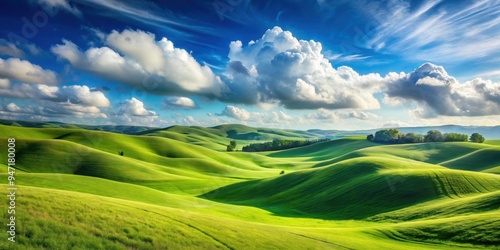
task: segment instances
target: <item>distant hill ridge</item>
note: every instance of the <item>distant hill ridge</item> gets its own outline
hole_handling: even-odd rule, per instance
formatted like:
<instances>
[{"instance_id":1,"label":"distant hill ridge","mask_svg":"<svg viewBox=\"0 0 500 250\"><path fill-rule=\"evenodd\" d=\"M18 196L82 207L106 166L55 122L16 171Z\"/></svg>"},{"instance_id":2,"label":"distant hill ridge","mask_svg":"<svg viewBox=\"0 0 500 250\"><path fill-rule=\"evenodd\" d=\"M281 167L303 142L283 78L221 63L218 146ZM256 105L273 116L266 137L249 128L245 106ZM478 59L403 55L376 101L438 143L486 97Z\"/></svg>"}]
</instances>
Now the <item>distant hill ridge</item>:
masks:
<instances>
[{"instance_id":1,"label":"distant hill ridge","mask_svg":"<svg viewBox=\"0 0 500 250\"><path fill-rule=\"evenodd\" d=\"M78 128L90 130L96 130L120 133L125 134L134 134L145 135L152 134L159 131L170 131L187 130L184 132L189 133L189 128L193 128L202 131L232 139L243 140L270 140L282 137L295 137L299 136L305 138L328 138L332 139L358 135L366 135L374 133L382 128L349 131L343 130L333 130L314 129L304 130L257 128L239 124L227 124L210 127L188 126L176 125L164 128L145 126L113 125L92 125L70 124L59 122L42 122L26 121L4 120L0 119L0 124L21 127L46 128ZM451 125L443 125L440 126L393 127L402 132L407 133L411 132L423 134L430 130L438 130L444 133L457 133L470 134L476 132L481 134L487 139L500 139L500 125L494 126L473 126Z\"/></svg>"}]
</instances>

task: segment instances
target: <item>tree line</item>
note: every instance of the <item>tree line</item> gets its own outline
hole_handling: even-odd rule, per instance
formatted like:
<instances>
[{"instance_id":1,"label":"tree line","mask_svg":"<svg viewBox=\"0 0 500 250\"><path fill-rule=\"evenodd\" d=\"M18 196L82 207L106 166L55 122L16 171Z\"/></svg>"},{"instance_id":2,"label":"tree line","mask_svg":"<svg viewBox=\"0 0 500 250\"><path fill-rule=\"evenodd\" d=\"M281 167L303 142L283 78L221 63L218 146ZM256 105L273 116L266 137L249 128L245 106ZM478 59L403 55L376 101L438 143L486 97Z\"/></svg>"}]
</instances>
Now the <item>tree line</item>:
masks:
<instances>
[{"instance_id":1,"label":"tree line","mask_svg":"<svg viewBox=\"0 0 500 250\"><path fill-rule=\"evenodd\" d=\"M299 147L306 146L321 142L329 141L330 139L326 138L325 139L311 140L286 140L276 139L270 142L258 143L252 143L242 148L242 151L247 152L253 152L270 151L287 149Z\"/></svg>"},{"instance_id":2,"label":"tree line","mask_svg":"<svg viewBox=\"0 0 500 250\"><path fill-rule=\"evenodd\" d=\"M367 140L381 143L396 144L411 143L434 142L465 142L469 141L474 142L481 143L485 141L485 139L482 135L478 133L474 133L470 135L470 138L467 134L453 133L446 133L442 134L439 130L432 130L428 131L426 135L424 135L413 133L403 133L395 129L384 129L376 132L375 135L371 134L367 136Z\"/></svg>"}]
</instances>

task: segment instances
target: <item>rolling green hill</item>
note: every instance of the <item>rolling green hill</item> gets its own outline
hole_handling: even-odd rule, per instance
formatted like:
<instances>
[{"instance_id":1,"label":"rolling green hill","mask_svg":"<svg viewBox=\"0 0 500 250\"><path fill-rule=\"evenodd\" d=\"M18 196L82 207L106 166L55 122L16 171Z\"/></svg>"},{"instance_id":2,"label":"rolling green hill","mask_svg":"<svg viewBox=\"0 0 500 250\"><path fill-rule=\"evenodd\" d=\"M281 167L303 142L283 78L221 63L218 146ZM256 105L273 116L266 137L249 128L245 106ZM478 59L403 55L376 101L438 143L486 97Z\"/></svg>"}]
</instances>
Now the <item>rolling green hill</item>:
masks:
<instances>
[{"instance_id":1,"label":"rolling green hill","mask_svg":"<svg viewBox=\"0 0 500 250\"><path fill-rule=\"evenodd\" d=\"M218 193L216 200L248 205L259 204L258 206L286 216L310 216L331 219L361 219L389 211L395 210L427 201L444 197L459 198L471 195L492 192L500 189L500 176L490 174L474 173L464 173L425 163L416 163L410 166L402 165L400 161L371 157L362 157L340 162L328 167L312 170L302 171L270 179L258 180L233 184L214 191Z\"/></svg>"},{"instance_id":2,"label":"rolling green hill","mask_svg":"<svg viewBox=\"0 0 500 250\"><path fill-rule=\"evenodd\" d=\"M27 128L19 125L15 126L0 125L0 140L16 137L16 175L18 210L17 243L11 244L5 240L0 242L0 249L280 249L469 249L500 248L500 144L492 140L483 144L459 142L384 145L367 141L364 136L343 138L292 149L270 152L225 152L225 146L234 138L240 147L253 142L280 139L302 140L321 137L320 132L253 128L241 125L224 125L210 128L173 126L165 129L151 129L132 135L90 130L80 127ZM7 179L7 154L0 154L0 178ZM7 152L7 143L0 143L0 152ZM4 210L3 219L7 222L8 215Z\"/></svg>"}]
</instances>

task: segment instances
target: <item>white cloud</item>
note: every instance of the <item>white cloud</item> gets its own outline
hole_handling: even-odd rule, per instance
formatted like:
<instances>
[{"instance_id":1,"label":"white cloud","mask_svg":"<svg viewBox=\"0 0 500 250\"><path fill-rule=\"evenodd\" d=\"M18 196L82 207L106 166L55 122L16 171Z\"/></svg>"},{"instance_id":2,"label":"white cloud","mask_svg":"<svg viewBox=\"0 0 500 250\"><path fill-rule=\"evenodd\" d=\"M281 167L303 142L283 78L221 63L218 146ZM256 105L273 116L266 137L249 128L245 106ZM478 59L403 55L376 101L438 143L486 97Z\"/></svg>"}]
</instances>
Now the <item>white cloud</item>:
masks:
<instances>
[{"instance_id":1,"label":"white cloud","mask_svg":"<svg viewBox=\"0 0 500 250\"><path fill-rule=\"evenodd\" d=\"M70 102L64 102L60 103L49 103L42 108L42 114L48 116L71 116L81 118L107 118L106 114L102 113L100 109L94 106L85 106L77 104L74 104Z\"/></svg>"},{"instance_id":2,"label":"white cloud","mask_svg":"<svg viewBox=\"0 0 500 250\"><path fill-rule=\"evenodd\" d=\"M10 81L8 79L4 79L0 78L0 89L6 89L10 87Z\"/></svg>"},{"instance_id":3,"label":"white cloud","mask_svg":"<svg viewBox=\"0 0 500 250\"><path fill-rule=\"evenodd\" d=\"M6 110L10 112L17 112L21 111L21 108L14 103L10 103L6 106Z\"/></svg>"},{"instance_id":4,"label":"white cloud","mask_svg":"<svg viewBox=\"0 0 500 250\"><path fill-rule=\"evenodd\" d=\"M223 111L219 114L217 115L230 117L232 118L243 121L249 120L251 118L250 114L247 110L236 107L231 105L227 105Z\"/></svg>"},{"instance_id":5,"label":"white cloud","mask_svg":"<svg viewBox=\"0 0 500 250\"><path fill-rule=\"evenodd\" d=\"M176 108L187 109L194 109L198 108L198 105L191 99L187 97L167 97L163 99L163 103L165 107L165 108L170 109Z\"/></svg>"},{"instance_id":6,"label":"white cloud","mask_svg":"<svg viewBox=\"0 0 500 250\"><path fill-rule=\"evenodd\" d=\"M359 45L378 50L410 56L424 61L462 61L481 58L498 58L499 52L500 40L496 38L500 36L498 9L498 1L464 1L456 3L448 3L448 5L442 5L440 0L430 0L412 3L405 1L394 0L385 2L372 2L367 6L360 6L362 10L367 11L371 19L375 21L371 24L376 26L373 37L371 32L364 34L364 38Z\"/></svg>"},{"instance_id":7,"label":"white cloud","mask_svg":"<svg viewBox=\"0 0 500 250\"><path fill-rule=\"evenodd\" d=\"M270 112L251 112L252 119L256 124L261 125L269 126L269 125L274 127L279 126L288 126L292 125L297 122L295 117L292 116L288 114L283 111L274 111Z\"/></svg>"},{"instance_id":8,"label":"white cloud","mask_svg":"<svg viewBox=\"0 0 500 250\"><path fill-rule=\"evenodd\" d=\"M106 79L126 84L133 87L142 86L142 90L157 94L196 94L214 97L220 92L221 87L216 77L208 66L202 66L185 50L174 47L173 43L166 38L156 41L153 34L142 31L125 30L121 32L113 31L106 36L105 43L111 47L90 48L84 52L80 51L76 45L64 39L62 44L54 46L50 50L60 58L68 61L76 68L98 75Z\"/></svg>"},{"instance_id":9,"label":"white cloud","mask_svg":"<svg viewBox=\"0 0 500 250\"><path fill-rule=\"evenodd\" d=\"M184 17L175 13L162 8L158 8L158 4L147 1L133 1L111 0L80 0L78 4L83 4L88 5L94 8L105 9L108 15L117 19L129 18L132 22L136 23L139 22L147 26L154 26L165 33L172 34L187 39L193 36L191 32L185 32L186 29L211 35L216 35L218 30L214 27L208 26L203 26L199 25L199 22L194 23L192 19ZM180 26L183 29L179 29Z\"/></svg>"},{"instance_id":10,"label":"white cloud","mask_svg":"<svg viewBox=\"0 0 500 250\"><path fill-rule=\"evenodd\" d=\"M59 88L55 86L50 86L39 84L36 85L24 83L11 83L5 88L0 88L0 96L7 97L19 98L28 99L57 99L56 93Z\"/></svg>"},{"instance_id":11,"label":"white cloud","mask_svg":"<svg viewBox=\"0 0 500 250\"><path fill-rule=\"evenodd\" d=\"M63 40L63 44L53 46L50 50L60 58L66 60L76 68L98 75L105 79L124 83L134 87L143 83L147 75L140 65L133 61L123 57L108 47L94 48L90 48L85 52L81 52L75 44L67 40Z\"/></svg>"},{"instance_id":12,"label":"white cloud","mask_svg":"<svg viewBox=\"0 0 500 250\"><path fill-rule=\"evenodd\" d=\"M132 97L132 98L127 100L121 104L119 110L119 114L131 116L157 116L157 115L154 111L148 110L145 107L143 102L137 99Z\"/></svg>"},{"instance_id":13,"label":"white cloud","mask_svg":"<svg viewBox=\"0 0 500 250\"><path fill-rule=\"evenodd\" d=\"M355 111L335 111L324 109L318 109L317 111L311 114L306 115L305 117L306 119L321 120L329 120L338 121L342 119L351 119L366 120L377 121L381 119L381 117L380 116L369 112L359 111L353 110Z\"/></svg>"},{"instance_id":14,"label":"white cloud","mask_svg":"<svg viewBox=\"0 0 500 250\"><path fill-rule=\"evenodd\" d=\"M6 39L0 39L0 55L5 55L15 57L23 57L25 53L14 44L5 40Z\"/></svg>"},{"instance_id":15,"label":"white cloud","mask_svg":"<svg viewBox=\"0 0 500 250\"><path fill-rule=\"evenodd\" d=\"M56 74L52 71L43 69L39 66L31 63L28 61L17 58L9 58L5 60L0 58L0 78L4 78L14 80L22 81L36 84L55 85L58 83Z\"/></svg>"},{"instance_id":16,"label":"white cloud","mask_svg":"<svg viewBox=\"0 0 500 250\"><path fill-rule=\"evenodd\" d=\"M183 118L183 124L195 125L196 123L196 121L194 117L192 116L185 116L187 117Z\"/></svg>"},{"instance_id":17,"label":"white cloud","mask_svg":"<svg viewBox=\"0 0 500 250\"><path fill-rule=\"evenodd\" d=\"M342 54L333 54L333 53L329 51L325 51L324 53L325 59L326 57L329 61L330 60L338 62L346 62L353 61L364 60L369 58L372 56L365 56L361 54L352 54L348 55Z\"/></svg>"},{"instance_id":18,"label":"white cloud","mask_svg":"<svg viewBox=\"0 0 500 250\"><path fill-rule=\"evenodd\" d=\"M291 115L281 111L250 112L245 109L229 105L228 104L222 112L215 115L229 117L239 121L239 122L253 126L287 127L294 126L292 127L311 125L323 124L331 122L335 122L337 124L342 121L347 121L350 119L356 119L371 124L380 122L383 118L378 115L369 112L357 111L356 110L350 111L335 111L324 109L320 109L313 113L298 115L300 114Z\"/></svg>"},{"instance_id":19,"label":"white cloud","mask_svg":"<svg viewBox=\"0 0 500 250\"><path fill-rule=\"evenodd\" d=\"M37 84L37 85L22 83L14 83L16 84L11 84L5 88L0 88L0 96L27 99L36 99L47 100L60 103L67 102L74 104L85 106L106 107L110 106L110 103L106 96L100 91L92 91L88 86L82 85L75 85L59 87Z\"/></svg>"},{"instance_id":20,"label":"white cloud","mask_svg":"<svg viewBox=\"0 0 500 250\"><path fill-rule=\"evenodd\" d=\"M397 120L390 120L383 124L383 127L390 127L394 128L401 127L407 127L412 126L409 123Z\"/></svg>"},{"instance_id":21,"label":"white cloud","mask_svg":"<svg viewBox=\"0 0 500 250\"><path fill-rule=\"evenodd\" d=\"M36 120L51 120L51 118L65 119L70 117L70 121L76 118L95 118L102 119L107 118L107 115L103 113L100 109L94 106L84 106L67 102L57 103L41 100L37 100L28 107L21 107L14 103L10 103L7 105L0 105L0 117L11 119Z\"/></svg>"},{"instance_id":22,"label":"white cloud","mask_svg":"<svg viewBox=\"0 0 500 250\"><path fill-rule=\"evenodd\" d=\"M388 100L403 103L411 101L415 101L419 104L418 108L412 111L414 115L426 118L438 116L475 116L500 115L500 84L488 80L476 79L462 83L451 76L449 76L443 67L434 65L429 63L425 63L413 71L407 74L401 74L396 77L392 77L388 83L386 92Z\"/></svg>"},{"instance_id":23,"label":"white cloud","mask_svg":"<svg viewBox=\"0 0 500 250\"><path fill-rule=\"evenodd\" d=\"M346 108L369 109L375 109L380 107L378 101L373 97L373 93L379 90L384 79L377 74L360 75L350 68L345 66L335 69L323 55L321 42L298 40L288 31L283 31L279 26L266 31L260 40L250 42L245 47L240 40L231 42L229 55L230 61L228 69L223 78L227 86L227 90L224 97L229 101L250 104L255 104L261 102L271 103L276 102L290 109L315 109L319 108L338 109Z\"/></svg>"},{"instance_id":24,"label":"white cloud","mask_svg":"<svg viewBox=\"0 0 500 250\"><path fill-rule=\"evenodd\" d=\"M70 86L64 86L56 91L56 96L58 96L58 99L65 99L75 104L81 104L87 106L106 107L110 106L110 102L106 97L101 91L92 91L88 86L82 85L74 85Z\"/></svg>"},{"instance_id":25,"label":"white cloud","mask_svg":"<svg viewBox=\"0 0 500 250\"><path fill-rule=\"evenodd\" d=\"M41 6L42 5L57 9L62 9L76 16L81 17L82 15L81 11L77 8L76 7L69 4L68 1L69 0L38 0L38 2Z\"/></svg>"}]
</instances>

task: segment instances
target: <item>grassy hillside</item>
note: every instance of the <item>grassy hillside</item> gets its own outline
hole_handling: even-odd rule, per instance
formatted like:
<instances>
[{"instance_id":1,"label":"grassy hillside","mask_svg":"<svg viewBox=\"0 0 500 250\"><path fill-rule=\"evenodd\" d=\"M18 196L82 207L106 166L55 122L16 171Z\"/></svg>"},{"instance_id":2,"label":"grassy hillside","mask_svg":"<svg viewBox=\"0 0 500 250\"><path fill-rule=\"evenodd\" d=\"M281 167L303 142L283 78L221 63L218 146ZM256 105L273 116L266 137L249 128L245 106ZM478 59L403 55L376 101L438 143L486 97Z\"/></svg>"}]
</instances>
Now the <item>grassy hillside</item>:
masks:
<instances>
[{"instance_id":1,"label":"grassy hillside","mask_svg":"<svg viewBox=\"0 0 500 250\"><path fill-rule=\"evenodd\" d=\"M465 173L448 169L430 164L418 163L410 167L403 165L398 161L372 157L363 157L340 162L330 166L318 169L297 172L274 178L233 184L214 191L218 193L216 200L248 205L258 204L258 206L285 216L307 216L331 219L363 219L378 214L399 209L427 201L444 197L455 198L496 191L500 189L500 176L495 175L469 172Z\"/></svg>"},{"instance_id":2,"label":"grassy hillside","mask_svg":"<svg viewBox=\"0 0 500 250\"><path fill-rule=\"evenodd\" d=\"M413 242L415 238L422 237L414 232L436 224L449 226L449 221L437 221L433 223L401 224L394 226L386 225L377 230L370 228L339 228L287 227L240 221L164 207L73 192L29 187L22 187L23 191L19 193L19 203L24 209L19 211L18 217L25 219L19 225L15 244L4 241L0 242L0 247L12 249L46 248L51 249L172 249L289 249L352 249L379 248L390 249L395 248L416 249L427 248L440 249L455 248L472 249L472 245L449 242L448 246L442 246L442 241L437 243ZM484 243L495 242L496 231L491 234L489 239L482 239ZM477 224L482 222L462 220L461 227L466 227L472 223ZM399 232L399 238L395 240L392 235ZM460 238L466 242L468 238Z\"/></svg>"},{"instance_id":3,"label":"grassy hillside","mask_svg":"<svg viewBox=\"0 0 500 250\"><path fill-rule=\"evenodd\" d=\"M240 147L251 142L272 140L276 138L304 140L324 136L318 131L302 131L254 128L241 125L224 125L210 128L174 126L164 129L152 129L131 135L89 130L78 127L27 128L15 126L0 125L0 140L6 142L9 137L16 137L16 157L19 213L18 242L12 246L6 241L0 242L0 249L289 249L471 249L500 247L500 143L490 140L483 144L469 143L428 143L400 145L383 145L367 141L364 136L343 138L292 149L270 152L225 152L225 146L234 138ZM7 154L0 154L0 178L7 179ZM0 143L0 152L7 152L7 143ZM3 219L8 216L4 210Z\"/></svg>"}]
</instances>

